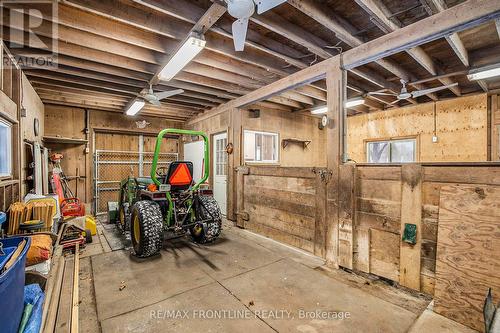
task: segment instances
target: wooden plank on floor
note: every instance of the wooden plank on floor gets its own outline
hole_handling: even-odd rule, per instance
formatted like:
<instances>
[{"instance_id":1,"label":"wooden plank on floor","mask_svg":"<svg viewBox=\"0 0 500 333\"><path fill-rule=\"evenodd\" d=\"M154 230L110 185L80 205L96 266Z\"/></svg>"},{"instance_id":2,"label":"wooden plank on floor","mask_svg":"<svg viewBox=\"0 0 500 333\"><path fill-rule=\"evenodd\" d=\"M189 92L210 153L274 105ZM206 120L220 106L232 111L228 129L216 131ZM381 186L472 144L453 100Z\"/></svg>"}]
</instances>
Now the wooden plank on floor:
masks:
<instances>
[{"instance_id":1,"label":"wooden plank on floor","mask_svg":"<svg viewBox=\"0 0 500 333\"><path fill-rule=\"evenodd\" d=\"M416 290L420 290L420 270L421 248L421 238L422 232L421 223L422 201L422 169L421 165L415 164L402 165L402 192L401 215L401 236L403 236L406 224L416 225L416 244L411 244L400 239L400 266L399 283L404 286Z\"/></svg>"},{"instance_id":2,"label":"wooden plank on floor","mask_svg":"<svg viewBox=\"0 0 500 333\"><path fill-rule=\"evenodd\" d=\"M74 257L70 256L65 258L64 272L63 275L61 291L58 309L57 310L57 316L55 328L54 332L59 333L66 332L70 332L71 328L72 306L73 285L74 269Z\"/></svg>"},{"instance_id":3,"label":"wooden plank on floor","mask_svg":"<svg viewBox=\"0 0 500 333\"><path fill-rule=\"evenodd\" d=\"M488 288L492 288L494 303L498 304L500 297L500 186L470 185L455 185L441 188L439 216L435 295L435 303L434 310L438 313L480 331L484 330L482 309L484 300L488 292Z\"/></svg>"}]
</instances>

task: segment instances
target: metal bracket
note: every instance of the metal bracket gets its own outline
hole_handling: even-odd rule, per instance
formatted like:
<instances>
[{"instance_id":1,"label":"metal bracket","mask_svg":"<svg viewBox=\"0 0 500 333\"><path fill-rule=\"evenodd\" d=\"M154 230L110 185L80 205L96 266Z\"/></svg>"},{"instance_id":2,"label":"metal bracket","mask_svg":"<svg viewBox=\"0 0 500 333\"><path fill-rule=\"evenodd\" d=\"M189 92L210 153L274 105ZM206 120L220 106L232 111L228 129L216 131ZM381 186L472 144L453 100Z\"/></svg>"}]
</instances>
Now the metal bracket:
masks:
<instances>
[{"instance_id":1,"label":"metal bracket","mask_svg":"<svg viewBox=\"0 0 500 333\"><path fill-rule=\"evenodd\" d=\"M244 175L249 175L250 172L249 167L245 166L237 166L239 167L235 167L235 171L238 173L240 173Z\"/></svg>"},{"instance_id":2,"label":"metal bracket","mask_svg":"<svg viewBox=\"0 0 500 333\"><path fill-rule=\"evenodd\" d=\"M317 168L313 168L312 171L315 174L319 175L320 178L323 183L328 183L331 178L333 174L332 170L320 168L322 169Z\"/></svg>"},{"instance_id":3,"label":"metal bracket","mask_svg":"<svg viewBox=\"0 0 500 333\"><path fill-rule=\"evenodd\" d=\"M249 214L246 212L237 212L236 215L240 217L241 217L241 219L245 221L249 221Z\"/></svg>"}]
</instances>

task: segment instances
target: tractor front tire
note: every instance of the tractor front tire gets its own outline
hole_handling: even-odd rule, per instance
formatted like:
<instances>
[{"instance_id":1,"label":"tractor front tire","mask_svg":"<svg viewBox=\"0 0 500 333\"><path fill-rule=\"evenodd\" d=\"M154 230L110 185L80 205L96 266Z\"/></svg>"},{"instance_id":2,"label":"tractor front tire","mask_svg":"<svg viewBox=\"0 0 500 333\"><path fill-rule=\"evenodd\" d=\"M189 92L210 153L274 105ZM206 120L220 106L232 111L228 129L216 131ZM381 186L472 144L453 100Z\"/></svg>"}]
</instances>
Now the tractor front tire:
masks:
<instances>
[{"instance_id":1,"label":"tractor front tire","mask_svg":"<svg viewBox=\"0 0 500 333\"><path fill-rule=\"evenodd\" d=\"M163 242L163 217L159 205L155 202L146 200L137 202L132 208L131 221L131 238L134 251L136 256L142 258L153 256L160 252Z\"/></svg>"},{"instance_id":2,"label":"tractor front tire","mask_svg":"<svg viewBox=\"0 0 500 333\"><path fill-rule=\"evenodd\" d=\"M203 223L203 227L196 225L190 230L191 236L196 243L204 244L212 242L216 240L222 231L222 215L218 203L213 196L200 195L199 198L200 203L199 204L195 211L197 220L213 219L211 221Z\"/></svg>"}]
</instances>

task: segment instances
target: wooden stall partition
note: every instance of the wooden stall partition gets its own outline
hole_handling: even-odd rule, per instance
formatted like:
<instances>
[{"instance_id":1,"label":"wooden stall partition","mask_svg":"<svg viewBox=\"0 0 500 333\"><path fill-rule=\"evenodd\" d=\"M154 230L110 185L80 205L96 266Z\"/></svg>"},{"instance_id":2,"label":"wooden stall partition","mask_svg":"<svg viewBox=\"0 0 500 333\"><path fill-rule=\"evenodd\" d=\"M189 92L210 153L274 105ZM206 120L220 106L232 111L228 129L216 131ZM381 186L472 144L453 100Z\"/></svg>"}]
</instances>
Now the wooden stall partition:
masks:
<instances>
[{"instance_id":1,"label":"wooden stall partition","mask_svg":"<svg viewBox=\"0 0 500 333\"><path fill-rule=\"evenodd\" d=\"M374 274L399 282L400 245L401 215L402 181L402 172L400 166L358 166L355 179L356 187L355 197L356 201L355 213L354 258L353 269Z\"/></svg>"},{"instance_id":2,"label":"wooden stall partition","mask_svg":"<svg viewBox=\"0 0 500 333\"><path fill-rule=\"evenodd\" d=\"M433 295L436 278L436 249L439 243L438 234L438 218L440 207L441 187L455 184L482 185L492 188L500 185L500 164L488 163L479 164L467 163L460 163L447 164L432 164L384 165L357 165L355 176L355 194L356 200L354 229L353 266L355 270L373 274L395 281L406 287ZM416 236L414 245L402 240L406 224L413 224L416 228ZM349 266L341 261L341 266L345 267Z\"/></svg>"},{"instance_id":3,"label":"wooden stall partition","mask_svg":"<svg viewBox=\"0 0 500 333\"><path fill-rule=\"evenodd\" d=\"M238 182L244 186L238 186L238 198L237 202L238 216L238 225L243 226L249 230L284 243L291 245L309 252L324 256L325 250L325 237L326 231L324 209L319 211L321 215L317 218L317 194L321 194L319 200L325 201L324 191L325 183L316 181L316 177L320 177L318 170L311 168L290 168L282 167L251 166L238 168ZM324 188L319 191L317 189L318 184ZM322 228L318 232L316 228Z\"/></svg>"}]
</instances>

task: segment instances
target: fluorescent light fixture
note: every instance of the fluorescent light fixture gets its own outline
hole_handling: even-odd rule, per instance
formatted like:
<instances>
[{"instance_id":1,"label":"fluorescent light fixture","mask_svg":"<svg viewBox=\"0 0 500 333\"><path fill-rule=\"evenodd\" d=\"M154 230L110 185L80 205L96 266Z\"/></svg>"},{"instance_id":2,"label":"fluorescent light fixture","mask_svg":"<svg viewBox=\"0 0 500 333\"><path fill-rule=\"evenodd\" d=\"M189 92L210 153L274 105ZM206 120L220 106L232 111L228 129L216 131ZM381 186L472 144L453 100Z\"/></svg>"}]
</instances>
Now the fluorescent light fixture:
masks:
<instances>
[{"instance_id":1,"label":"fluorescent light fixture","mask_svg":"<svg viewBox=\"0 0 500 333\"><path fill-rule=\"evenodd\" d=\"M498 76L500 76L500 64L493 64L495 65L488 66L481 68L473 70L471 70L467 76L470 81L486 79Z\"/></svg>"},{"instance_id":2,"label":"fluorescent light fixture","mask_svg":"<svg viewBox=\"0 0 500 333\"><path fill-rule=\"evenodd\" d=\"M345 103L345 107L348 108L354 107L356 106L363 105L365 103L365 99L363 98L352 98L354 99L347 100Z\"/></svg>"},{"instance_id":3,"label":"fluorescent light fixture","mask_svg":"<svg viewBox=\"0 0 500 333\"><path fill-rule=\"evenodd\" d=\"M328 110L327 106L323 106L325 107L321 107L310 111L312 115L324 114L328 112Z\"/></svg>"},{"instance_id":4,"label":"fluorescent light fixture","mask_svg":"<svg viewBox=\"0 0 500 333\"><path fill-rule=\"evenodd\" d=\"M175 53L171 58L167 64L163 68L158 75L158 79L161 81L169 81L187 65L194 58L204 49L206 42L203 37L199 37L191 35Z\"/></svg>"},{"instance_id":5,"label":"fluorescent light fixture","mask_svg":"<svg viewBox=\"0 0 500 333\"><path fill-rule=\"evenodd\" d=\"M137 114L145 105L145 101L143 100L135 99L130 105L126 111L126 115L131 116L133 116Z\"/></svg>"}]
</instances>

